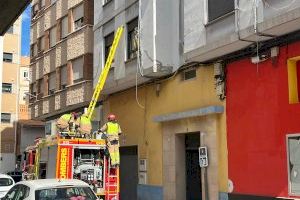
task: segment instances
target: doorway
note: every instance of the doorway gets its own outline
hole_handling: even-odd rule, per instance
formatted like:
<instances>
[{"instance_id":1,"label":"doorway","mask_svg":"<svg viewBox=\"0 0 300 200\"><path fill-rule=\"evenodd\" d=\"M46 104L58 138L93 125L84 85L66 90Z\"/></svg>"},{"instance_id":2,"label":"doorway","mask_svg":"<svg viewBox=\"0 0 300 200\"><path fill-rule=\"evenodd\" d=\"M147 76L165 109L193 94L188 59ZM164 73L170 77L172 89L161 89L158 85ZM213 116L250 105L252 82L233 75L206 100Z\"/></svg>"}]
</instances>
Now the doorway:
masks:
<instances>
[{"instance_id":1,"label":"doorway","mask_svg":"<svg viewBox=\"0 0 300 200\"><path fill-rule=\"evenodd\" d=\"M198 149L200 146L200 134L199 132L197 133L193 133L185 134L185 165L186 173L185 171L186 177L186 200L202 200L201 171L199 164L199 156Z\"/></svg>"},{"instance_id":2,"label":"doorway","mask_svg":"<svg viewBox=\"0 0 300 200\"><path fill-rule=\"evenodd\" d=\"M130 146L128 147L120 147L120 199L125 200L137 200L137 195L138 175L138 147L136 146Z\"/></svg>"}]
</instances>

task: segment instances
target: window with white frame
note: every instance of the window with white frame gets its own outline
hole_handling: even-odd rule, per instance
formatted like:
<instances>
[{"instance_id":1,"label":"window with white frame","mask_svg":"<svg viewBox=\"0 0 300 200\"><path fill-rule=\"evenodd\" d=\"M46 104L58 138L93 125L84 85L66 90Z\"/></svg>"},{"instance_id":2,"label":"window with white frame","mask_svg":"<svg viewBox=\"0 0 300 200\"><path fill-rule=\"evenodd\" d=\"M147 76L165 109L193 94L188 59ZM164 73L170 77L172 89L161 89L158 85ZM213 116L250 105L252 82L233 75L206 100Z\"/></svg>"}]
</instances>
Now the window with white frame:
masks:
<instances>
[{"instance_id":1,"label":"window with white frame","mask_svg":"<svg viewBox=\"0 0 300 200\"><path fill-rule=\"evenodd\" d=\"M12 93L12 83L2 83L2 93Z\"/></svg>"},{"instance_id":2,"label":"window with white frame","mask_svg":"<svg viewBox=\"0 0 300 200\"><path fill-rule=\"evenodd\" d=\"M128 38L128 42L127 49L128 59L135 58L137 56L138 44L138 18L136 18L128 23L127 22Z\"/></svg>"},{"instance_id":3,"label":"window with white frame","mask_svg":"<svg viewBox=\"0 0 300 200\"><path fill-rule=\"evenodd\" d=\"M66 16L67 17L63 17L61 21L61 39L65 39L63 38L67 37L68 33L68 17Z\"/></svg>"},{"instance_id":4,"label":"window with white frame","mask_svg":"<svg viewBox=\"0 0 300 200\"><path fill-rule=\"evenodd\" d=\"M1 113L1 123L11 123L11 113Z\"/></svg>"},{"instance_id":5,"label":"window with white frame","mask_svg":"<svg viewBox=\"0 0 300 200\"><path fill-rule=\"evenodd\" d=\"M13 60L13 54L12 53L8 53L4 52L3 55L3 61L6 62L10 62L10 64Z\"/></svg>"},{"instance_id":6,"label":"window with white frame","mask_svg":"<svg viewBox=\"0 0 300 200\"><path fill-rule=\"evenodd\" d=\"M73 78L73 83L80 82L82 79L83 81L83 57L79 57L81 58L78 58L73 61L72 62Z\"/></svg>"},{"instance_id":7,"label":"window with white frame","mask_svg":"<svg viewBox=\"0 0 300 200\"><path fill-rule=\"evenodd\" d=\"M49 38L50 46L49 44L50 48L55 46L56 44L56 27L54 27L50 29L50 35L49 33L50 40Z\"/></svg>"},{"instance_id":8,"label":"window with white frame","mask_svg":"<svg viewBox=\"0 0 300 200\"><path fill-rule=\"evenodd\" d=\"M23 70L22 72L22 76L24 80L29 80L29 71L27 70Z\"/></svg>"},{"instance_id":9,"label":"window with white frame","mask_svg":"<svg viewBox=\"0 0 300 200\"><path fill-rule=\"evenodd\" d=\"M84 22L84 9L83 4L82 4L78 6L73 9L73 13L74 25L74 30L76 30L83 26Z\"/></svg>"},{"instance_id":10,"label":"window with white frame","mask_svg":"<svg viewBox=\"0 0 300 200\"><path fill-rule=\"evenodd\" d=\"M66 66L62 66L60 69L60 82L61 84L60 89L65 89L67 85L68 81L67 70L67 66L65 65Z\"/></svg>"},{"instance_id":11,"label":"window with white frame","mask_svg":"<svg viewBox=\"0 0 300 200\"><path fill-rule=\"evenodd\" d=\"M289 135L288 134L287 141L288 163L289 187L290 187L289 190L290 195L300 195L300 134L295 135L293 134Z\"/></svg>"},{"instance_id":12,"label":"window with white frame","mask_svg":"<svg viewBox=\"0 0 300 200\"><path fill-rule=\"evenodd\" d=\"M54 94L56 86L56 73L54 72L49 74L48 85L48 94L50 95Z\"/></svg>"},{"instance_id":13,"label":"window with white frame","mask_svg":"<svg viewBox=\"0 0 300 200\"><path fill-rule=\"evenodd\" d=\"M225 15L234 11L234 0L205 0L207 1L208 15L208 22L211 22Z\"/></svg>"}]
</instances>

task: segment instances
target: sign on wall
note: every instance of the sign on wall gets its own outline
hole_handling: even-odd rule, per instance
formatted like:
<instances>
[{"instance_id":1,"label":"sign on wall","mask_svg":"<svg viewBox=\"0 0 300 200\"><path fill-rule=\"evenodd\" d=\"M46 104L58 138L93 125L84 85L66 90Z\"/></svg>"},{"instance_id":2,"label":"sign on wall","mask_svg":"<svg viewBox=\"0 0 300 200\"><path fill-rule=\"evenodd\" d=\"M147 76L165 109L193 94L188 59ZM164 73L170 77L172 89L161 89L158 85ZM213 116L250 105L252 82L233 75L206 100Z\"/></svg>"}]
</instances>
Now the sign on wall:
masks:
<instances>
[{"instance_id":1,"label":"sign on wall","mask_svg":"<svg viewBox=\"0 0 300 200\"><path fill-rule=\"evenodd\" d=\"M199 147L199 163L200 167L207 167L208 165L208 158L207 147L205 146L201 147Z\"/></svg>"}]
</instances>

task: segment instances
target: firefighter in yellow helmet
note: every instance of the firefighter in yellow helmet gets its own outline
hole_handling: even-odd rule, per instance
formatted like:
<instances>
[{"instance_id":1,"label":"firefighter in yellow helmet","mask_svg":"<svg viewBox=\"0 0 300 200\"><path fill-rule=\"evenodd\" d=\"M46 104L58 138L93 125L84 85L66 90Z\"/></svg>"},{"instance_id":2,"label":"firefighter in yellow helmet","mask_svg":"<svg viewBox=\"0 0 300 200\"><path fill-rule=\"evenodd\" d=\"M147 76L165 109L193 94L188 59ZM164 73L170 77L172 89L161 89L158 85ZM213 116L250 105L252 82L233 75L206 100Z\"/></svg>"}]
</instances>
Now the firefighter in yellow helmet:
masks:
<instances>
[{"instance_id":1,"label":"firefighter in yellow helmet","mask_svg":"<svg viewBox=\"0 0 300 200\"><path fill-rule=\"evenodd\" d=\"M111 114L109 115L108 116L108 122L99 130L102 132L106 132L107 136L107 146L109 151L111 162L111 166L116 166L120 164L119 145L119 136L122 132L120 126L117 122L116 120L116 116L112 114Z\"/></svg>"}]
</instances>

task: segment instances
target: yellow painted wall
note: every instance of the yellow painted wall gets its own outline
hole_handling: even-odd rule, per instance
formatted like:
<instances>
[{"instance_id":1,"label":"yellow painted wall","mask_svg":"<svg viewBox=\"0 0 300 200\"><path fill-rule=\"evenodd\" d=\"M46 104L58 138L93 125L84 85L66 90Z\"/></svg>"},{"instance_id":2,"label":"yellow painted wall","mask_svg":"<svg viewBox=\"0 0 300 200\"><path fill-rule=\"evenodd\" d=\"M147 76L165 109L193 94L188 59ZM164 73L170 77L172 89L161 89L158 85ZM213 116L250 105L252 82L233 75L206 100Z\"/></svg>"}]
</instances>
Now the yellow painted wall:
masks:
<instances>
[{"instance_id":1,"label":"yellow painted wall","mask_svg":"<svg viewBox=\"0 0 300 200\"><path fill-rule=\"evenodd\" d=\"M139 107L135 95L135 89L132 89L112 95L104 103L104 111L106 115L109 112L116 114L123 131L126 135L126 146L134 145L138 145L139 154L139 158L148 158L148 184L153 185L162 185L162 124L153 122L153 117L158 115L189 110L213 105L221 105L225 106L225 102L221 102L216 96L214 87L213 67L201 67L197 68L197 76L194 80L181 81L181 73L173 78L162 82L160 86L160 93L156 93L156 84L144 86L138 88L138 100L146 109ZM217 128L219 137L218 144L220 148L219 152L220 156L219 158L220 168L219 172L221 180L219 184L221 191L227 192L227 163L226 126L225 113L218 118L219 123Z\"/></svg>"}]
</instances>

